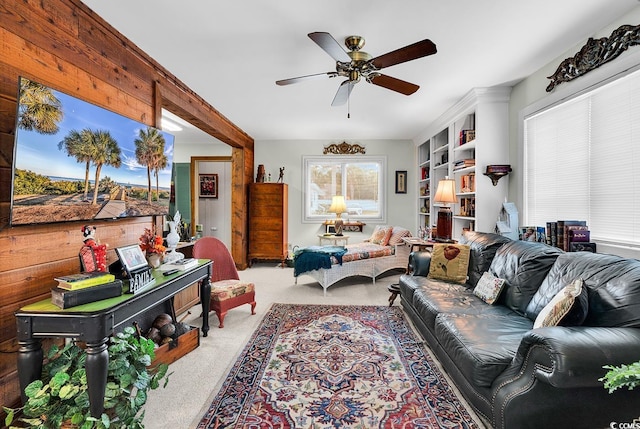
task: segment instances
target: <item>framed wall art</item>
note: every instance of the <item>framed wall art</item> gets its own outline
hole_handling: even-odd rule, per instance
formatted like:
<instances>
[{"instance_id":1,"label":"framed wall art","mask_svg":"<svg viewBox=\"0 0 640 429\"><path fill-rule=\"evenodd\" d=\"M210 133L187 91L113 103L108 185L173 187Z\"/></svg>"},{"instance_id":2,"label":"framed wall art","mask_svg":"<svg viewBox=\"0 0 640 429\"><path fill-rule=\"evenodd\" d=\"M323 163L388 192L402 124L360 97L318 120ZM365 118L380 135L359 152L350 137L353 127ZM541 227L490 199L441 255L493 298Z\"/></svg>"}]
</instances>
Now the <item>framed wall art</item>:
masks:
<instances>
[{"instance_id":1,"label":"framed wall art","mask_svg":"<svg viewBox=\"0 0 640 429\"><path fill-rule=\"evenodd\" d=\"M407 192L407 171L405 170L403 171L396 171L395 174L396 174L395 179L395 193L400 194L406 194Z\"/></svg>"},{"instance_id":2,"label":"framed wall art","mask_svg":"<svg viewBox=\"0 0 640 429\"><path fill-rule=\"evenodd\" d=\"M199 174L199 196L206 198L218 198L218 174Z\"/></svg>"}]
</instances>

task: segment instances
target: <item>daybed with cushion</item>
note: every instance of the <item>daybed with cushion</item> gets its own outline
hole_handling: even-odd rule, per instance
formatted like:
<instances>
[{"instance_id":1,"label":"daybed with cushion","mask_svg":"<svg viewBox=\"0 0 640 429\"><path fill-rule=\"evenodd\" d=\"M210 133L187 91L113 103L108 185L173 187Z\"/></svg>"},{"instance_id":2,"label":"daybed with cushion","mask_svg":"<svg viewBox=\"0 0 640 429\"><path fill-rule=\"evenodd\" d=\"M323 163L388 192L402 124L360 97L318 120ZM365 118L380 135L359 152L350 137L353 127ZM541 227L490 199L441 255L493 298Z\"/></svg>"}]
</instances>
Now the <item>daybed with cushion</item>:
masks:
<instances>
[{"instance_id":1,"label":"daybed with cushion","mask_svg":"<svg viewBox=\"0 0 640 429\"><path fill-rule=\"evenodd\" d=\"M371 277L374 283L377 276L394 269L406 269L410 252L410 248L404 244L402 238L411 236L410 231L402 227L376 226L370 238L364 242L339 247L333 246L314 246L296 251L294 259L294 277L297 285L299 275L307 275L312 277L322 286L325 296L328 287L343 279L356 276ZM313 264L309 264L309 258L313 259Z\"/></svg>"},{"instance_id":2,"label":"daybed with cushion","mask_svg":"<svg viewBox=\"0 0 640 429\"><path fill-rule=\"evenodd\" d=\"M620 389L610 394L599 380L608 371L602 366L628 364L640 360L640 261L610 255L581 252L567 253L542 243L509 240L499 235L473 232L465 234L458 245L437 245L433 252L413 252L410 258L411 273L400 277L400 294L403 307L466 399L495 428L530 428L553 427L606 428L612 423L629 423L640 417L640 392ZM465 254L468 259L468 269L463 269Z\"/></svg>"}]
</instances>

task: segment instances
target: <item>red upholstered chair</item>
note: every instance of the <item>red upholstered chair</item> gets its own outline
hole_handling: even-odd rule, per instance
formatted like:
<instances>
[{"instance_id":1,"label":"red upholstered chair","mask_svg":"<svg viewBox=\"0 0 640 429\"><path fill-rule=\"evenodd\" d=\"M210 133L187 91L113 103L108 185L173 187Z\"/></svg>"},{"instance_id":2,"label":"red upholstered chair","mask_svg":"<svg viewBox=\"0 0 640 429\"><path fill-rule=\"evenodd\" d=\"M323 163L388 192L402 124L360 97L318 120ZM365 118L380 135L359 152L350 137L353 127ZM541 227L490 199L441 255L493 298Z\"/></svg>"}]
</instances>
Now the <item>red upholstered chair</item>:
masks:
<instances>
[{"instance_id":1,"label":"red upholstered chair","mask_svg":"<svg viewBox=\"0 0 640 429\"><path fill-rule=\"evenodd\" d=\"M225 244L216 238L212 237L204 237L196 241L193 248L193 258L199 258L210 259L213 261L211 281L210 311L215 311L220 321L219 328L223 328L225 316L228 310L244 304L251 304L251 315L255 314L255 287L253 283L240 281L238 273L233 259Z\"/></svg>"}]
</instances>

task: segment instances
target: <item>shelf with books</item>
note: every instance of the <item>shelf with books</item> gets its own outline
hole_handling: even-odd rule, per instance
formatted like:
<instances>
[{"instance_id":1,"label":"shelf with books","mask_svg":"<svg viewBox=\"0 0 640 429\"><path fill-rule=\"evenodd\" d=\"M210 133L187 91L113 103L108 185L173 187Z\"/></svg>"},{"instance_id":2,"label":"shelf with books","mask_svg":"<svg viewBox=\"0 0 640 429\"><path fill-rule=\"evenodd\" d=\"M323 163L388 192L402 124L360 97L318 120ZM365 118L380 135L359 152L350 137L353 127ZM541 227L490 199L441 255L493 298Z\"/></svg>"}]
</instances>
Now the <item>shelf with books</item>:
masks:
<instances>
[{"instance_id":1,"label":"shelf with books","mask_svg":"<svg viewBox=\"0 0 640 429\"><path fill-rule=\"evenodd\" d=\"M476 190L476 177L475 173L471 170L467 170L469 174L460 174L457 178L457 186L459 191L458 195L471 194L475 194Z\"/></svg>"},{"instance_id":2,"label":"shelf with books","mask_svg":"<svg viewBox=\"0 0 640 429\"><path fill-rule=\"evenodd\" d=\"M454 215L452 238L458 239L462 231L467 229L489 232L495 231L496 220L503 203L507 199L508 180L503 179L497 186L493 186L492 181L478 172L487 165L509 163L509 149L508 144L509 132L508 111L510 87L493 87L491 88L474 88L460 100L440 115L418 138L430 142L432 151L430 161L430 177L432 189L436 189L438 182L448 176L455 179L458 202L451 207ZM474 216L461 216L461 202L463 198L474 198ZM439 207L431 201L430 212L435 214ZM418 216L418 227L423 225L423 216ZM418 159L417 166L422 160Z\"/></svg>"},{"instance_id":3,"label":"shelf with books","mask_svg":"<svg viewBox=\"0 0 640 429\"><path fill-rule=\"evenodd\" d=\"M430 196L432 169L433 166L431 161L432 157L432 144L436 144L434 139L428 139L417 147L417 152L418 166L417 170L418 184L418 190L417 207L416 207L418 222L419 226L428 226L430 222Z\"/></svg>"}]
</instances>

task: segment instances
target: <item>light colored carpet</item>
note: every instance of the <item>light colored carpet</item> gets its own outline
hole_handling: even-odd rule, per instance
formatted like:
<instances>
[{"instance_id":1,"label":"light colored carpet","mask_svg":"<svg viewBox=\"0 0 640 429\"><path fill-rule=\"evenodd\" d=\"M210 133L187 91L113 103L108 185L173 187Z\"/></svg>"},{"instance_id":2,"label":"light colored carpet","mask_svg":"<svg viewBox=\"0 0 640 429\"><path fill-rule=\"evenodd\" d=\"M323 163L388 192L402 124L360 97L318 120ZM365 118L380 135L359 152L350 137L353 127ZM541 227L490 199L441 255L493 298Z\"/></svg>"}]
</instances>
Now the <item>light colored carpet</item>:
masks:
<instances>
[{"instance_id":1,"label":"light colored carpet","mask_svg":"<svg viewBox=\"0 0 640 429\"><path fill-rule=\"evenodd\" d=\"M144 426L149 429L192 428L197 425L249 338L273 303L360 305L387 305L389 294L387 288L390 284L398 282L400 272L393 272L377 279L374 285L369 278L346 279L330 287L324 297L321 286L310 277L301 275L296 286L292 268L281 268L274 263L259 263L239 273L241 280L252 281L256 286L256 315L251 316L249 304L228 311L223 329L218 328L218 318L211 312L209 336L200 338L200 346L174 363L170 367L171 376L166 389L160 388L151 392L145 408ZM185 322L201 327L200 306L194 306ZM394 305L400 305L398 297Z\"/></svg>"}]
</instances>

